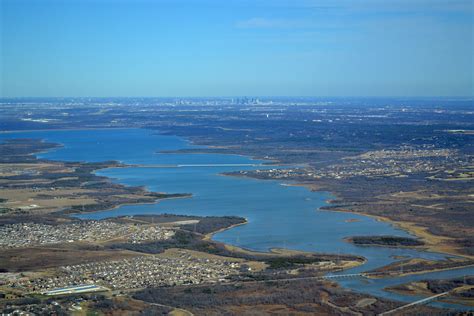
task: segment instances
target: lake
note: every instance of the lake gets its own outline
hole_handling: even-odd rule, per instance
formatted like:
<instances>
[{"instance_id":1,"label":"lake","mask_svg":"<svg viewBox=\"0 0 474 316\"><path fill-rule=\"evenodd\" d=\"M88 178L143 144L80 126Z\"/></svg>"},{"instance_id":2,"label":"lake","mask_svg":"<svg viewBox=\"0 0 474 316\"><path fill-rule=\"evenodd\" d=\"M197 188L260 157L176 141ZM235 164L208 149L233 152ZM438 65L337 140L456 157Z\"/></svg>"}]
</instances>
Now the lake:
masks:
<instances>
[{"instance_id":1,"label":"lake","mask_svg":"<svg viewBox=\"0 0 474 316\"><path fill-rule=\"evenodd\" d=\"M40 154L41 158L65 161L85 161L92 162L114 160L137 166L126 168L115 168L100 170L97 174L109 177L118 183L135 186L145 186L151 191L171 193L192 193L192 197L159 201L155 204L129 205L106 211L79 215L82 219L98 219L126 215L167 213L188 215L211 216L232 215L246 217L249 223L215 234L212 239L257 251L267 251L272 248L288 248L297 250L360 255L368 259L367 263L344 273L351 273L365 271L394 262L393 256L416 257L430 259L442 259L446 255L409 249L378 247L359 247L344 241L345 237L357 235L384 235L411 236L406 232L384 222L380 222L370 217L350 213L323 211L318 208L327 205L327 200L333 198L329 192L312 192L303 187L286 185L280 181L226 176L220 174L224 172L262 168L277 168L273 166L228 166L232 165L261 164L265 162L238 155L214 154L162 153L181 149L200 148L179 137L160 135L155 131L140 129L95 130L41 131L0 134L0 139L13 138L39 138L63 144L64 147ZM419 276L373 280L362 279L342 280L339 284L355 290L411 302L414 298L384 292L382 287L421 278ZM443 278L443 272L433 275L427 274L426 278ZM450 271L445 277L462 274ZM472 274L474 269L467 269L463 274ZM155 167L158 165L166 165L171 167Z\"/></svg>"}]
</instances>

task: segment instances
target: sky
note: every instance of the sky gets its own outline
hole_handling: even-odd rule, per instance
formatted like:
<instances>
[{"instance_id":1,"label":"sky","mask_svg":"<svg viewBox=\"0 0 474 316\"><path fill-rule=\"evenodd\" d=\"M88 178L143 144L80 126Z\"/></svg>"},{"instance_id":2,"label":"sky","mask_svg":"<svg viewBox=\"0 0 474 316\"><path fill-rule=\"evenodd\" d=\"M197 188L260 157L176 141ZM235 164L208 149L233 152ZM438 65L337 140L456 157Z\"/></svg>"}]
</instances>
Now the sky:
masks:
<instances>
[{"instance_id":1,"label":"sky","mask_svg":"<svg viewBox=\"0 0 474 316\"><path fill-rule=\"evenodd\" d=\"M473 65L474 0L94 0L0 0L0 97L50 97L153 96L158 97L267 96L474 96Z\"/></svg>"}]
</instances>

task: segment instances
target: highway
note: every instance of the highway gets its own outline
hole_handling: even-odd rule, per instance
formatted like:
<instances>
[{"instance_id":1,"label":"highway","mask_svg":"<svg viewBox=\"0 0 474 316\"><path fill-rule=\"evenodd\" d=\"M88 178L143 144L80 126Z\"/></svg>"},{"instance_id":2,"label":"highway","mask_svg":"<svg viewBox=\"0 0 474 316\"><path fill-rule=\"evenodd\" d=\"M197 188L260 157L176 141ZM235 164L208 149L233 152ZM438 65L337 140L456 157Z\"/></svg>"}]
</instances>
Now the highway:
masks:
<instances>
[{"instance_id":1,"label":"highway","mask_svg":"<svg viewBox=\"0 0 474 316\"><path fill-rule=\"evenodd\" d=\"M236 283L262 283L283 282L299 281L304 280L324 280L329 279L344 278L365 277L368 275L379 274L381 273L360 273L358 274L342 274L338 275L316 276L299 277L289 278L276 279L256 280L248 280L237 282L233 282Z\"/></svg>"},{"instance_id":2,"label":"highway","mask_svg":"<svg viewBox=\"0 0 474 316\"><path fill-rule=\"evenodd\" d=\"M433 296L429 297L410 303L391 310L387 311L383 313L379 314L379 316L383 316L395 313L404 309L414 306L427 303L440 297L449 294L449 292L442 292L444 293L437 294Z\"/></svg>"}]
</instances>

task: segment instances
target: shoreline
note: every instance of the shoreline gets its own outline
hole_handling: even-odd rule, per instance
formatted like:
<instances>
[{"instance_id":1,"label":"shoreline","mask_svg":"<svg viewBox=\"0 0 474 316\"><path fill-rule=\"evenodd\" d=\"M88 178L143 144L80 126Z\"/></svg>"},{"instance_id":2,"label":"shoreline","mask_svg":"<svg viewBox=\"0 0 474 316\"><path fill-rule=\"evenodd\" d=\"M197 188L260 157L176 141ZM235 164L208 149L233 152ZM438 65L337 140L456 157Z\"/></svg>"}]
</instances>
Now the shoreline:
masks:
<instances>
[{"instance_id":1,"label":"shoreline","mask_svg":"<svg viewBox=\"0 0 474 316\"><path fill-rule=\"evenodd\" d=\"M439 248L439 245L433 245L432 239L445 240L453 240L453 238L435 235L426 231L427 228L419 226L413 222L399 221L393 220L387 217L360 212L355 212L350 210L332 209L327 209L321 208L319 210L343 212L361 215L374 218L379 221L386 222L411 234L425 241L428 246L429 244L428 250L436 250L436 252L451 254L468 258L474 259L474 256L462 254L455 250L447 250L443 248ZM151 129L144 127L91 127L89 128L74 128L70 129L66 128L47 129L27 130L14 130L0 131L0 134L16 133L42 131L56 131L91 130L108 130L143 129L157 132L157 130ZM217 154L234 155L248 157L252 160L269 160L269 165L280 166L287 166L276 159L270 159L248 156L243 154L225 153L219 153ZM280 185L287 186L304 187L311 191L316 191L321 192L323 191L314 190L311 183L286 183L284 182ZM130 165L119 162L120 166L107 167L96 170L96 171L116 168L140 167L140 165ZM197 146L202 146L197 144L189 137L176 136L184 139L190 143ZM245 177L260 180L266 180L246 176L223 174L218 175L228 176ZM328 191L323 192L328 192L337 198L337 193ZM156 202L152 202L148 203L137 203L137 205L142 204L153 204ZM326 200L326 204L332 204L331 200ZM127 203L122 205L135 205L133 202L133 204ZM119 205L109 210L115 209L121 206ZM205 146L210 148L214 148L214 146ZM269 178L268 180L277 180ZM60 146L64 146L63 144L59 144ZM49 150L44 151L48 152Z\"/></svg>"},{"instance_id":2,"label":"shoreline","mask_svg":"<svg viewBox=\"0 0 474 316\"><path fill-rule=\"evenodd\" d=\"M347 210L321 207L317 210L343 212L360 215L374 218L379 221L386 222L395 227L403 230L423 240L426 245L423 249L440 253L470 258L470 256L463 255L454 249L448 249L439 244L445 241L453 240L452 238L439 236L434 235L426 231L427 229L410 222L395 221L385 217ZM112 211L126 205L154 204L159 203L160 200L176 198L188 198L193 195L169 197L155 199L155 201L138 203L129 203L119 204L111 208L90 212L66 213L62 212L62 214L74 217L78 215L108 211ZM211 240L214 235L220 232L242 225L247 224L248 220L243 223L236 224L205 235L204 239ZM122 130L126 130L131 128L124 127L122 128L95 128L73 129L50 129L50 131L79 130L94 130L101 129L105 130L109 129ZM293 183L284 183L284 185L293 186L302 186L311 191L317 191L311 183ZM107 169L133 167L132 165L123 164L119 166L109 166L95 170L94 175L97 171ZM226 244L226 247L237 249L244 252L253 252L243 248ZM332 203L332 200L325 200L328 206ZM333 196L337 197L336 192L328 192ZM183 138L192 143L194 143L190 138ZM237 175L221 174L225 176L239 176ZM14 133L15 131L6 132L5 130L1 133ZM266 180L252 177L243 176L259 180ZM260 159L255 157L249 157L254 160ZM275 164L279 161L269 160ZM147 192L154 192L149 190L145 188ZM31 132L25 130L19 132ZM37 131L48 131L46 129ZM156 132L154 129L149 131ZM274 181L277 179L269 179ZM278 163L276 166L280 166Z\"/></svg>"},{"instance_id":3,"label":"shoreline","mask_svg":"<svg viewBox=\"0 0 474 316\"><path fill-rule=\"evenodd\" d=\"M58 214L62 214L71 217L78 218L77 215L86 214L91 214L101 212L113 211L123 206L142 205L150 205L158 203L162 200L175 199L186 198L190 198L193 196L192 193L177 193L183 196L171 196L162 198L158 198L151 202L131 203L122 203L115 206L114 207L101 210L85 212L73 213L65 213L64 211L52 212ZM110 177L96 174L102 170L113 169L132 168L132 165L125 164L119 161L117 166L109 166L102 168L97 169L92 171L93 174L97 176L106 178L110 182L121 185L125 187L129 187L129 185L123 184L118 181L114 181L115 178ZM145 185L142 189L146 192L151 193L164 194L168 195L170 193L150 191Z\"/></svg>"},{"instance_id":4,"label":"shoreline","mask_svg":"<svg viewBox=\"0 0 474 316\"><path fill-rule=\"evenodd\" d=\"M416 288L412 290L406 289L401 289L389 287L383 289L387 292L408 296L423 296L428 297L434 295L436 294L427 290L419 288ZM442 298L441 297L440 301L445 302L449 304L454 304L461 305L469 307L474 307L474 303L472 299L466 298L459 298L449 297L450 296Z\"/></svg>"},{"instance_id":5,"label":"shoreline","mask_svg":"<svg viewBox=\"0 0 474 316\"><path fill-rule=\"evenodd\" d=\"M356 237L360 237L358 236L349 236L342 239L346 242L359 247L373 247L394 248L410 249L421 250L426 250L425 245L409 246L411 245L399 245L379 244L375 243L371 244L370 243L364 244L358 244L354 243L353 238ZM384 235L384 237L398 237L396 236L388 235ZM362 236L365 237L373 237L371 236Z\"/></svg>"},{"instance_id":6,"label":"shoreline","mask_svg":"<svg viewBox=\"0 0 474 316\"><path fill-rule=\"evenodd\" d=\"M51 213L52 214L59 214L64 215L78 219L83 220L80 218L76 216L79 215L84 215L97 213L102 212L112 211L117 209L123 206L144 205L147 205L156 204L163 200L174 199L188 198L192 197L192 193L188 196L177 196L171 197L159 198L152 202L127 203L125 203L119 204L111 208L109 208L102 210L92 211L86 212L88 211L76 213L65 213L64 211L60 211ZM147 215L145 214L135 214L138 215ZM120 217L118 216L111 216L114 217ZM147 191L152 193L154 193L151 191ZM124 215L122 216L126 216L128 215Z\"/></svg>"},{"instance_id":7,"label":"shoreline","mask_svg":"<svg viewBox=\"0 0 474 316\"><path fill-rule=\"evenodd\" d=\"M412 222L394 220L383 216L370 214L363 212L357 212L346 209L338 209L337 206L331 206L333 200L331 199L324 201L329 205L318 208L316 211L340 212L364 216L376 219L378 221L387 223L410 234L423 241L426 245L415 247L402 247L405 248L409 248L423 250L470 259L474 259L474 256L467 255L460 252L455 248L447 246L443 246L443 242L449 242L455 240L454 238L443 236L435 235L427 231L429 229ZM329 192L333 197L338 197L337 192L315 190L311 183L284 183L283 181L282 186L304 187L312 192ZM222 174L226 176L245 177L258 180L270 180L277 181L277 179L263 179L242 175L236 175Z\"/></svg>"},{"instance_id":8,"label":"shoreline","mask_svg":"<svg viewBox=\"0 0 474 316\"><path fill-rule=\"evenodd\" d=\"M133 129L142 129L139 127L91 127L89 128L52 128L40 129L18 130L4 130L0 131L0 134L4 134L23 133L34 132L53 131L73 131L78 130L76 131L89 130L104 130L108 129L112 130Z\"/></svg>"},{"instance_id":9,"label":"shoreline","mask_svg":"<svg viewBox=\"0 0 474 316\"><path fill-rule=\"evenodd\" d=\"M365 216L376 219L378 221L388 223L394 227L402 230L419 239L426 244L422 246L412 247L402 247L405 248L409 248L450 255L470 259L474 259L474 255L468 255L460 252L457 248L444 245L444 243L454 242L455 238L440 235L436 235L429 232L427 227L421 226L413 222L398 220L394 220L384 216L370 214L365 212L356 212L349 209L341 209L334 205L331 205L334 200L325 200L329 207L325 207L319 208L319 210L341 212L352 214ZM322 192L314 188L311 183L294 183L287 186L293 186L304 187L311 191ZM333 196L338 197L337 192L327 191L323 191L328 192Z\"/></svg>"},{"instance_id":10,"label":"shoreline","mask_svg":"<svg viewBox=\"0 0 474 316\"><path fill-rule=\"evenodd\" d=\"M204 235L203 240L210 241L216 241L211 238L216 234L230 229L236 227L248 224L249 222L247 218L245 218L245 221L241 223L234 224L230 226L223 228L222 228L218 230ZM240 248L241 247L235 246L236 247ZM227 245L226 243L223 244ZM241 249L243 249L242 247Z\"/></svg>"},{"instance_id":11,"label":"shoreline","mask_svg":"<svg viewBox=\"0 0 474 316\"><path fill-rule=\"evenodd\" d=\"M454 267L439 268L427 270L410 272L406 272L399 274L396 275L396 277L404 277L408 276L424 274L440 272L446 271L463 269L471 267L474 267L474 264L470 264L462 266ZM382 279L387 277L379 277L376 275L370 275L366 278L373 279Z\"/></svg>"},{"instance_id":12,"label":"shoreline","mask_svg":"<svg viewBox=\"0 0 474 316\"><path fill-rule=\"evenodd\" d=\"M474 259L474 256L471 256L461 253L454 248L448 248L441 246L443 245L436 244L436 242L441 243L445 241L451 241L455 239L449 237L443 236L439 236L426 232L427 228L419 226L415 223L402 221L398 221L382 216L353 211L345 209L334 209L321 209L324 211L330 211L347 213L365 216L376 219L377 221L384 222L388 223L396 228L403 230L408 233L422 240L426 245L417 247L416 248L425 250L430 252L434 252L470 259ZM407 248L411 248L415 249L415 247L404 247Z\"/></svg>"},{"instance_id":13,"label":"shoreline","mask_svg":"<svg viewBox=\"0 0 474 316\"><path fill-rule=\"evenodd\" d=\"M346 209L335 208L338 206L331 206L333 200L326 200L325 202L331 207L323 206L317 210L339 212L365 216L376 219L378 221L388 223L394 227L402 230L416 237L423 241L426 245L413 247L402 247L407 248L418 249L461 257L469 259L474 259L474 256L467 255L460 252L455 248L447 247L442 245L443 242L449 242L456 239L450 237L431 234L426 227L420 226L415 223L406 221L397 221L383 216L370 214L363 212L357 212ZM313 192L328 192L337 198L337 193L329 191L322 191L314 190L311 183L289 183L288 186L304 187Z\"/></svg>"},{"instance_id":14,"label":"shoreline","mask_svg":"<svg viewBox=\"0 0 474 316\"><path fill-rule=\"evenodd\" d=\"M434 235L428 232L426 228L411 222L397 221L382 216L369 214L362 212L355 212L347 209L327 208L332 204L333 199L328 199L324 202L328 205L321 207L317 210L343 212L370 217L374 218L379 221L388 223L394 227L401 229L420 239L426 244L417 248L440 253L472 259L474 256L464 255L457 250L450 247L443 246L442 243L454 240L448 237ZM119 204L111 208L96 211L86 212L81 212L68 214L63 211L59 211L58 214L70 215L73 217L83 214L112 211L126 205L149 205L159 203L159 200L179 198L187 198L192 197L192 194L183 196L159 198L151 202L135 203L129 203ZM62 129L25 130L19 132L44 131L84 130L95 130L99 129L104 130L112 129L117 130L123 130L132 129L127 127L115 128L106 128L84 128ZM312 192L316 191L320 192L310 183L300 183L292 181L285 181L279 184L285 186L304 187ZM141 165L131 165L118 161L118 165L97 169L92 172L96 175L102 170L117 168L129 168L138 167ZM277 160L268 160L268 163L272 163L276 166L281 166ZM244 157L248 157L252 160L263 160L260 158L247 156L239 154L235 154ZM57 147L43 151L47 152L64 146L64 144L59 143ZM328 191L323 191L328 193L337 198L337 193ZM224 176L234 176L241 177L240 175L228 174L218 174ZM14 133L18 131L0 131L0 133ZM195 145L192 139L184 138L190 143ZM265 180L247 176L242 176L250 179ZM145 191L152 193L158 193L149 190L145 187ZM107 177L110 181L115 182L113 178ZM221 232L217 230L213 235ZM212 236L206 237L212 240ZM154 129L149 131L156 132ZM228 230L234 226L227 228ZM270 180L277 180L275 179L267 179Z\"/></svg>"},{"instance_id":15,"label":"shoreline","mask_svg":"<svg viewBox=\"0 0 474 316\"><path fill-rule=\"evenodd\" d=\"M261 255L273 257L288 256L296 256L301 255L305 256L310 255L320 255L337 256L337 254L327 253L323 253L315 251L305 251L287 248L271 248L266 251L260 251L243 248L242 247L219 241L213 240L212 238L215 234L240 226L248 224L249 222L247 218L245 218L245 222L234 224L228 227L222 228L218 230L204 235L203 240L215 242L223 244L226 249L230 251L243 254L254 255ZM357 256L361 258L361 261L355 260L350 260L345 263L340 269L345 270L366 264L369 261L365 257L357 255L351 254L346 254L349 256Z\"/></svg>"}]
</instances>

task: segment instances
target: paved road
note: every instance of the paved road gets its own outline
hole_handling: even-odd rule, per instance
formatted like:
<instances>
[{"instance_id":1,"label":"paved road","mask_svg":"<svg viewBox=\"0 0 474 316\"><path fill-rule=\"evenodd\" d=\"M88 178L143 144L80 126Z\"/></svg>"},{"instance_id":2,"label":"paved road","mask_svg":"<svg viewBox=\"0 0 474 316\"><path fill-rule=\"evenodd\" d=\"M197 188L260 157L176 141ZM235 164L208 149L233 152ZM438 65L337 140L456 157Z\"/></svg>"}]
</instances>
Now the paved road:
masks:
<instances>
[{"instance_id":1,"label":"paved road","mask_svg":"<svg viewBox=\"0 0 474 316\"><path fill-rule=\"evenodd\" d=\"M448 292L444 292L433 296L416 301L399 307L385 312L380 314L379 315L379 316L383 316L395 313L404 309L414 306L427 303L440 297L449 294L449 290Z\"/></svg>"}]
</instances>

